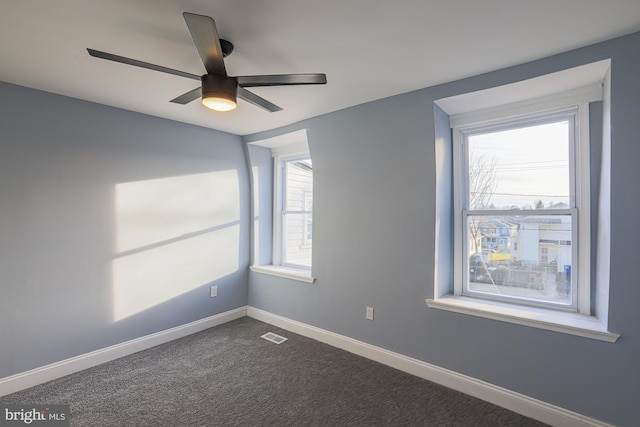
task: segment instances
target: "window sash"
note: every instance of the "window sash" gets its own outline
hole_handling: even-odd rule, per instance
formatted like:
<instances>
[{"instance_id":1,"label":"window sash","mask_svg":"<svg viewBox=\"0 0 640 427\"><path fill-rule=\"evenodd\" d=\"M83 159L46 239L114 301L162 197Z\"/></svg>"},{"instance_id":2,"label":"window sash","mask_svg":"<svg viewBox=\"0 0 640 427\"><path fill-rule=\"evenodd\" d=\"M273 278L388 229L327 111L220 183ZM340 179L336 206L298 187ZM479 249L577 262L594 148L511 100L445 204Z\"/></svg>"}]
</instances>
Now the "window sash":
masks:
<instances>
[{"instance_id":1,"label":"window sash","mask_svg":"<svg viewBox=\"0 0 640 427\"><path fill-rule=\"evenodd\" d=\"M486 211L482 210L466 211L462 213L463 219L462 240L461 244L463 252L462 256L461 287L460 295L506 302L516 302L523 305L545 307L552 307L556 309L576 312L578 308L578 275L573 272L577 270L578 249L580 245L578 231L578 209L554 209L552 210L512 210L506 211L500 210ZM570 300L566 302L525 296L520 297L513 295L502 295L498 293L484 292L471 289L469 276L471 256L468 245L464 243L470 241L469 230L467 225L470 217L486 217L491 218L496 216L503 217L543 216L547 217L552 216L564 217L569 216L571 220L571 270L569 288Z\"/></svg>"},{"instance_id":2,"label":"window sash","mask_svg":"<svg viewBox=\"0 0 640 427\"><path fill-rule=\"evenodd\" d=\"M469 162L470 156L469 145L469 137L485 134L518 129L559 122L560 121L569 121L569 133L568 137L569 151L569 206L574 209L577 203L576 192L576 158L577 150L576 137L578 136L577 123L578 107L571 108L546 114L539 114L535 116L527 118L515 120L506 120L502 123L494 123L487 125L478 125L467 128L458 128L456 133L459 133L458 137L458 141L453 144L462 144L462 164L464 168L462 186L460 190L463 197L461 208L465 209L470 209L469 178Z\"/></svg>"}]
</instances>

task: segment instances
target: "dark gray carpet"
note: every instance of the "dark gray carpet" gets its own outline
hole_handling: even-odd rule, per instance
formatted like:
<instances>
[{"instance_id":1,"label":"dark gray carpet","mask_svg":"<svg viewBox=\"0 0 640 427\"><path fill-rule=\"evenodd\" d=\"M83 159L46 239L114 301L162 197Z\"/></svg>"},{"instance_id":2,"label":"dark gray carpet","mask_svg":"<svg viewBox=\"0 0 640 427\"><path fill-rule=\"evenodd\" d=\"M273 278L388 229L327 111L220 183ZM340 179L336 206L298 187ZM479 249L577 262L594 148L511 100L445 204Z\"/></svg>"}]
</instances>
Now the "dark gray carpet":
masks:
<instances>
[{"instance_id":1,"label":"dark gray carpet","mask_svg":"<svg viewBox=\"0 0 640 427\"><path fill-rule=\"evenodd\" d=\"M543 424L482 401L352 354L249 318L238 320L29 389L0 398L1 403L70 404L72 426L498 426L543 426ZM287 341L278 346L259 337L269 331L288 337Z\"/></svg>"}]
</instances>

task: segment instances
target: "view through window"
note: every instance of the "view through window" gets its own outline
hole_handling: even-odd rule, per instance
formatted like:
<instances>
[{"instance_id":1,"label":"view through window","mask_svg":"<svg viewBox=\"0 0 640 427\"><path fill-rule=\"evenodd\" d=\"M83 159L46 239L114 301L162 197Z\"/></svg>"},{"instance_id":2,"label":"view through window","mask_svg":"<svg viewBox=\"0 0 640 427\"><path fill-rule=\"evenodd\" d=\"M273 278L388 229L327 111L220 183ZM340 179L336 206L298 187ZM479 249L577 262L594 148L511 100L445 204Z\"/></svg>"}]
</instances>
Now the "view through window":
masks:
<instances>
[{"instance_id":1,"label":"view through window","mask_svg":"<svg viewBox=\"0 0 640 427\"><path fill-rule=\"evenodd\" d=\"M283 160L283 167L282 233L282 265L307 268L311 268L312 244L312 218L313 196L313 169L311 159L306 157Z\"/></svg>"},{"instance_id":2,"label":"view through window","mask_svg":"<svg viewBox=\"0 0 640 427\"><path fill-rule=\"evenodd\" d=\"M570 113L545 118L462 131L464 164L463 219L463 260L465 267L463 278L463 294L494 299L517 300L540 304L576 308L576 280L571 276L577 254L575 231L577 218L574 187L574 142L575 114Z\"/></svg>"}]
</instances>

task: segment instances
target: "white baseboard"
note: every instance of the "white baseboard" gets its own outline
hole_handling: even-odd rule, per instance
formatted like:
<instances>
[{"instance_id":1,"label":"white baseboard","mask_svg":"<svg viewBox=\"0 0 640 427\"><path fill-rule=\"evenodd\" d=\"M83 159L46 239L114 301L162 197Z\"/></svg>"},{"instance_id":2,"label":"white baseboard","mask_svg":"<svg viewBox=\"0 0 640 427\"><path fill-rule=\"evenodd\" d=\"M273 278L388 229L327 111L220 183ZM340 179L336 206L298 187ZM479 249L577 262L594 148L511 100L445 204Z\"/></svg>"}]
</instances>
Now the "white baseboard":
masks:
<instances>
[{"instance_id":1,"label":"white baseboard","mask_svg":"<svg viewBox=\"0 0 640 427\"><path fill-rule=\"evenodd\" d=\"M253 318L367 358L486 401L553 426L564 427L612 427L611 425L480 380L344 336L249 306L239 308L173 328L71 358L11 376L0 379L0 397L104 363L246 316Z\"/></svg>"},{"instance_id":2,"label":"white baseboard","mask_svg":"<svg viewBox=\"0 0 640 427\"><path fill-rule=\"evenodd\" d=\"M192 334L243 317L247 316L247 307L245 306L186 324L128 341L31 370L0 379L0 397L55 379L125 356Z\"/></svg>"},{"instance_id":3,"label":"white baseboard","mask_svg":"<svg viewBox=\"0 0 640 427\"><path fill-rule=\"evenodd\" d=\"M247 310L247 316L350 352L422 378L475 397L553 426L562 427L611 427L611 425L603 422L518 393L513 391L412 358L344 336L249 306Z\"/></svg>"}]
</instances>

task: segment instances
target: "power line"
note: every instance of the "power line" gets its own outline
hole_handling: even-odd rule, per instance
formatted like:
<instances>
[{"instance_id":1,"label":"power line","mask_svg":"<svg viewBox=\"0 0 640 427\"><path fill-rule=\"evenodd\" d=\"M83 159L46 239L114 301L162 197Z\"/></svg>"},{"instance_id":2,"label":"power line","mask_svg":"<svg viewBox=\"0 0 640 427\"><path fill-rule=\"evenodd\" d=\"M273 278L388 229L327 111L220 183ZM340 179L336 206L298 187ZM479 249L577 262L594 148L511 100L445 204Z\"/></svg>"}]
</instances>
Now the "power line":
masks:
<instances>
[{"instance_id":1,"label":"power line","mask_svg":"<svg viewBox=\"0 0 640 427\"><path fill-rule=\"evenodd\" d=\"M527 171L532 170L536 171L539 170L558 169L562 169L569 170L568 166L562 165L555 166L553 165L547 165L545 166L540 166L514 167L508 167L504 168L496 167L494 172L510 172Z\"/></svg>"},{"instance_id":2,"label":"power line","mask_svg":"<svg viewBox=\"0 0 640 427\"><path fill-rule=\"evenodd\" d=\"M569 198L569 195L557 195L535 194L513 193L499 193L495 192L489 193L481 193L475 192L477 193L472 193L470 194L477 195L488 195L511 196L534 197L540 197L561 198Z\"/></svg>"},{"instance_id":3,"label":"power line","mask_svg":"<svg viewBox=\"0 0 640 427\"><path fill-rule=\"evenodd\" d=\"M531 161L523 162L502 163L496 163L496 166L500 167L501 166L522 165L530 164L549 163L556 163L561 162L569 164L567 159L560 159L558 160L551 160L541 161L529 162Z\"/></svg>"}]
</instances>

